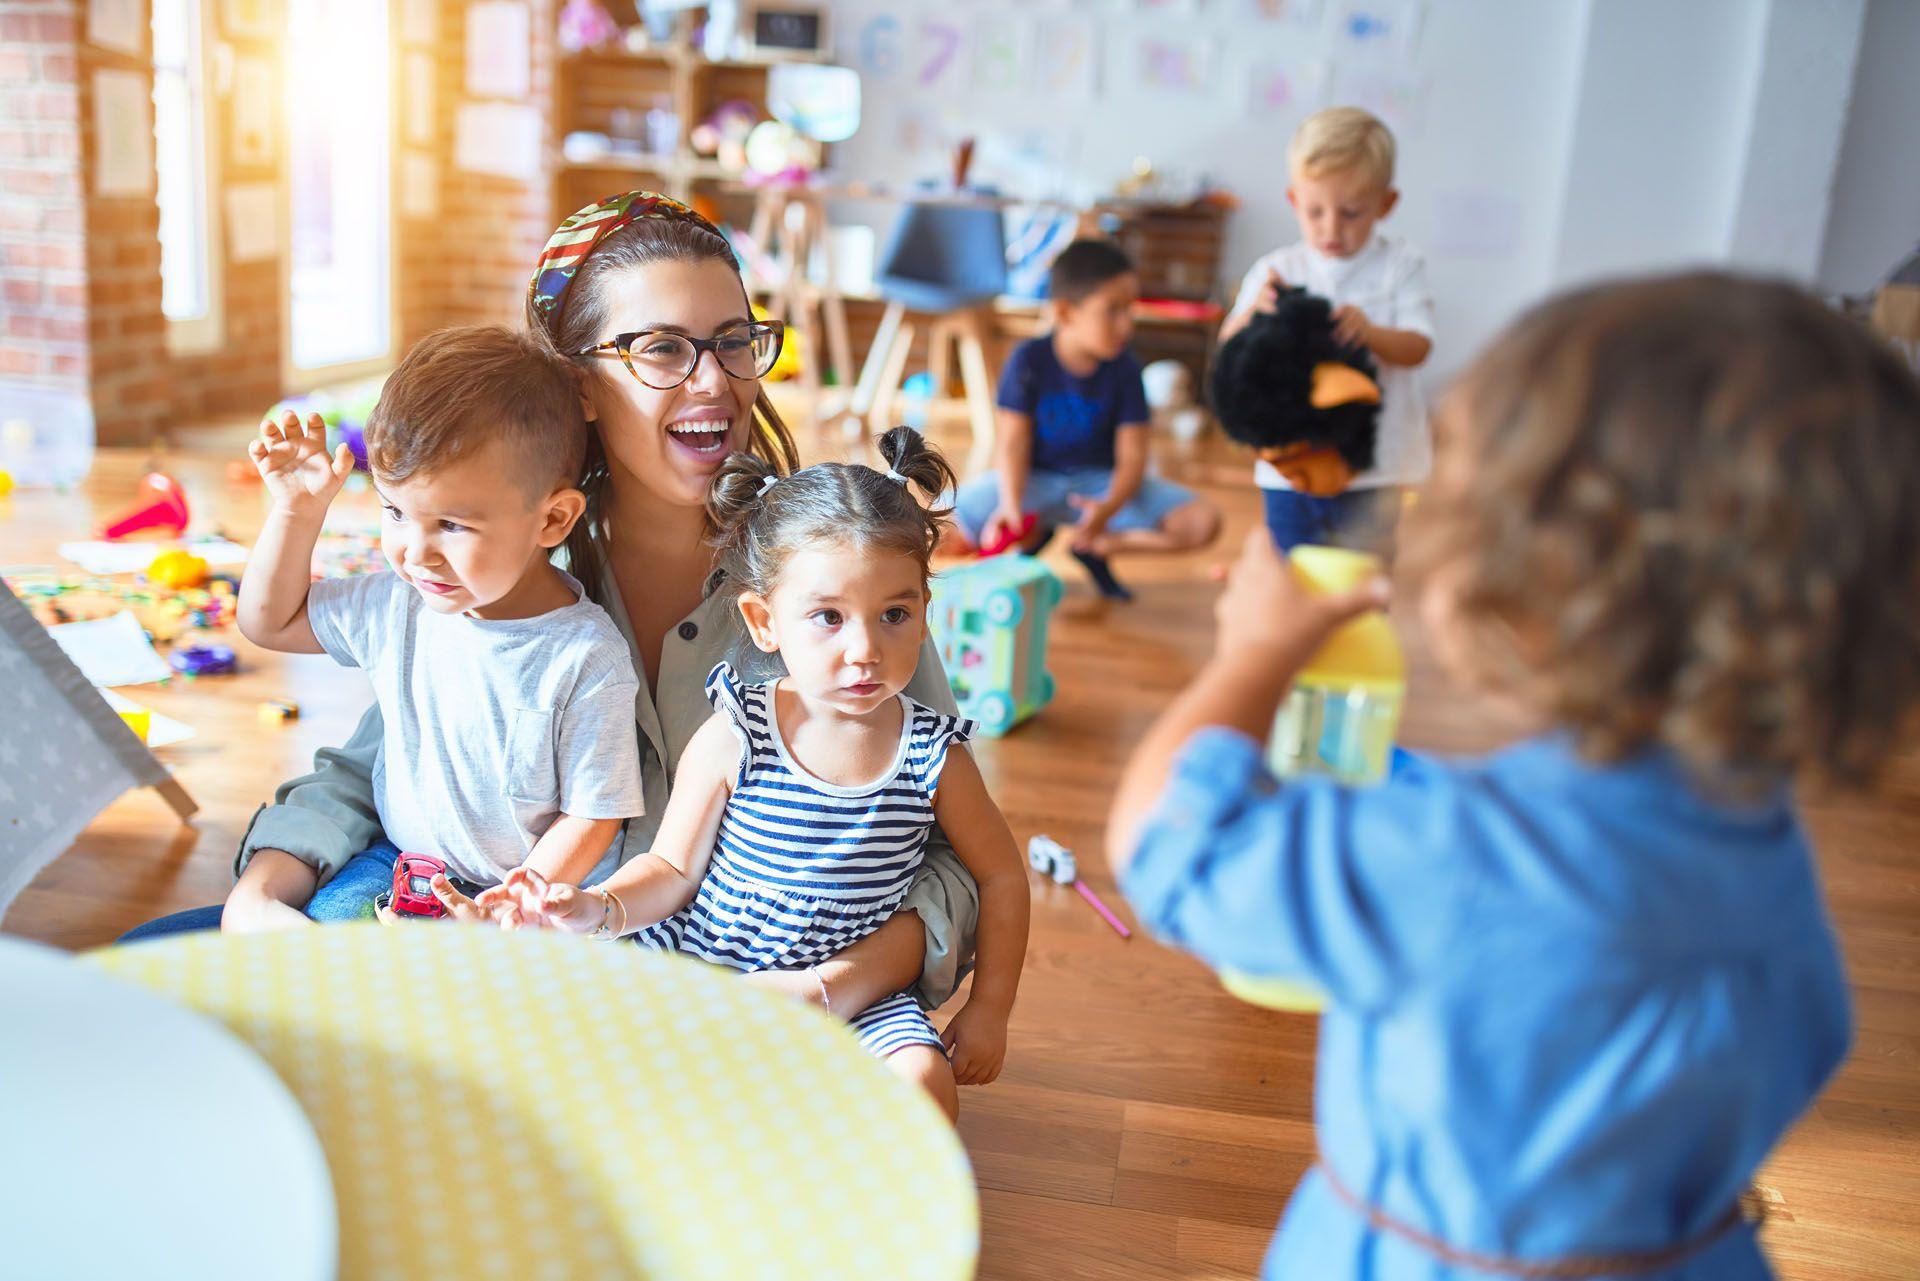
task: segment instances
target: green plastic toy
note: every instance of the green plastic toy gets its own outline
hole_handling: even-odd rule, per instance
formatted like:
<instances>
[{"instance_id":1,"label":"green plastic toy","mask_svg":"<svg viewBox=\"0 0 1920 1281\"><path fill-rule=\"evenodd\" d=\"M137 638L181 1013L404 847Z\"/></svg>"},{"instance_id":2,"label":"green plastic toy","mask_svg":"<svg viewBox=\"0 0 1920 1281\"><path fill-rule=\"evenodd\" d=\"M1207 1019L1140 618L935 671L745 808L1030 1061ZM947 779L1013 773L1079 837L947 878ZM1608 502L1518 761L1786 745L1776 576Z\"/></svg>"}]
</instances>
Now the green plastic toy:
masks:
<instances>
[{"instance_id":1,"label":"green plastic toy","mask_svg":"<svg viewBox=\"0 0 1920 1281\"><path fill-rule=\"evenodd\" d=\"M939 572L933 582L929 623L962 715L974 720L983 734L997 738L1042 709L1054 696L1055 682L1046 669L1048 619L1064 593L1059 578L1033 557L1007 554Z\"/></svg>"}]
</instances>

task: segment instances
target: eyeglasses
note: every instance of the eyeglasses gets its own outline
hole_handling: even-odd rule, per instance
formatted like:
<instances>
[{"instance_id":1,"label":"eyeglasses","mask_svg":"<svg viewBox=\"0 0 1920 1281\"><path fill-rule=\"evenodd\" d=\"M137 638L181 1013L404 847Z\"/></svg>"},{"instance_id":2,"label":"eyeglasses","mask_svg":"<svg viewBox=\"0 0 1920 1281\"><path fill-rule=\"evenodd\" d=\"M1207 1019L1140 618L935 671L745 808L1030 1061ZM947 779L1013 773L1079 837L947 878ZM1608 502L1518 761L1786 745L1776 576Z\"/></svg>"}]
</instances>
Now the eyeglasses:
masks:
<instances>
[{"instance_id":1,"label":"eyeglasses","mask_svg":"<svg viewBox=\"0 0 1920 1281\"><path fill-rule=\"evenodd\" d=\"M730 327L705 340L670 331L653 330L622 334L576 353L582 356L598 356L616 350L629 372L646 386L658 390L671 390L690 378L703 352L712 352L722 372L737 380L752 380L764 377L776 363L783 345L784 324L776 321L759 321Z\"/></svg>"}]
</instances>

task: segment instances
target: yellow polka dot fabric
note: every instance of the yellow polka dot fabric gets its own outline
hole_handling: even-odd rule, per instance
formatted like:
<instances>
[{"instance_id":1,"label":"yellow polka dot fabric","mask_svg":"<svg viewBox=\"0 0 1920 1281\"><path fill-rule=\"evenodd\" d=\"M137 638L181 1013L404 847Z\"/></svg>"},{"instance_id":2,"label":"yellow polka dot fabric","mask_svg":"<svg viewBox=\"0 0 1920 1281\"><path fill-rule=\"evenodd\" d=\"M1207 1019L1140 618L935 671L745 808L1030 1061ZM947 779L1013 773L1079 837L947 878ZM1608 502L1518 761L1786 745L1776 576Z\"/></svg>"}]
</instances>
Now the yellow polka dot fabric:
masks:
<instances>
[{"instance_id":1,"label":"yellow polka dot fabric","mask_svg":"<svg viewBox=\"0 0 1920 1281\"><path fill-rule=\"evenodd\" d=\"M691 960L560 935L435 923L367 924L254 936L194 935L91 953L89 962L222 1020L278 1072L306 1111L325 1150L339 1206L341 1278L428 1278L829 1278L969 1278L979 1249L978 1205L969 1166L957 1138L932 1102L866 1054L835 1019Z\"/></svg>"}]
</instances>

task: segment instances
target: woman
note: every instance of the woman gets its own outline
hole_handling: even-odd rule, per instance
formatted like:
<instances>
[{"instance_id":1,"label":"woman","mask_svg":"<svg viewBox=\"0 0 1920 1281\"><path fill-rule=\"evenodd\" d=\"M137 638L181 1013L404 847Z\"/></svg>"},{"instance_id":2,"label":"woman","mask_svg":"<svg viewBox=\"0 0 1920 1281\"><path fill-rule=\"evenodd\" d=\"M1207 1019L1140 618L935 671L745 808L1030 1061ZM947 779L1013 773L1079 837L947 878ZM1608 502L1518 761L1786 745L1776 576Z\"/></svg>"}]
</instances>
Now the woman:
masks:
<instances>
[{"instance_id":1,"label":"woman","mask_svg":"<svg viewBox=\"0 0 1920 1281\"><path fill-rule=\"evenodd\" d=\"M703 505L711 476L738 449L766 458L784 473L798 464L792 439L759 383L779 352L779 331L755 324L730 245L708 221L674 200L635 191L582 210L561 224L535 267L527 305L529 327L579 363L592 435L586 480L587 511L567 544L571 570L627 635L643 687L636 704L647 815L631 820L623 852L645 851L654 836L681 750L711 712L702 688L707 671L724 658L754 666L731 607L713 594L713 569ZM320 883L380 837L370 776L383 725L376 706L344 746L318 752L315 772L284 784L255 818L235 859L239 879L225 906L175 914L129 932L124 942L194 929L260 930L312 923L302 910ZM756 978L837 1010L859 1009L914 982L930 1005L951 996L971 952L978 902L974 883L936 831L923 872L901 911L884 927L811 973L766 972ZM930 646L907 693L939 712L956 710L941 667ZM470 903L449 900L455 916L471 915Z\"/></svg>"}]
</instances>

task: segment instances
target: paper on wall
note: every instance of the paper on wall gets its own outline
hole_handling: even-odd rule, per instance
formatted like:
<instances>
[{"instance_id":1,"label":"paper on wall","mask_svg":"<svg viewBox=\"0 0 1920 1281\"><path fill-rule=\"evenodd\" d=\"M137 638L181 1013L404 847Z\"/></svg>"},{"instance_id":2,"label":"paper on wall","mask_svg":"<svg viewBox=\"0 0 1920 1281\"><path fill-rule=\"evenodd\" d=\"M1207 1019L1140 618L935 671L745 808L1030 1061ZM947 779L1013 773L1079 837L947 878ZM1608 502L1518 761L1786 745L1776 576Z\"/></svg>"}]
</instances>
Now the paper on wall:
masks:
<instances>
[{"instance_id":1,"label":"paper on wall","mask_svg":"<svg viewBox=\"0 0 1920 1281\"><path fill-rule=\"evenodd\" d=\"M438 165L433 153L414 150L402 151L400 162L400 211L403 217L427 219L437 217L440 209Z\"/></svg>"},{"instance_id":2,"label":"paper on wall","mask_svg":"<svg viewBox=\"0 0 1920 1281\"><path fill-rule=\"evenodd\" d=\"M468 7L466 31L466 92L478 96L521 99L527 97L531 88L531 18L528 6L518 0L486 0Z\"/></svg>"},{"instance_id":3,"label":"paper on wall","mask_svg":"<svg viewBox=\"0 0 1920 1281\"><path fill-rule=\"evenodd\" d=\"M431 145L435 140L435 65L433 57L426 52L412 51L403 55L402 86L405 142L418 145Z\"/></svg>"},{"instance_id":4,"label":"paper on wall","mask_svg":"<svg viewBox=\"0 0 1920 1281\"><path fill-rule=\"evenodd\" d=\"M1042 19L1036 29L1035 81L1039 92L1078 99L1091 99L1097 94L1097 27L1089 18L1062 16Z\"/></svg>"},{"instance_id":5,"label":"paper on wall","mask_svg":"<svg viewBox=\"0 0 1920 1281\"><path fill-rule=\"evenodd\" d=\"M1340 0L1334 23L1335 50L1341 55L1368 61L1403 72L1414 67L1423 12L1422 0Z\"/></svg>"},{"instance_id":6,"label":"paper on wall","mask_svg":"<svg viewBox=\"0 0 1920 1281\"><path fill-rule=\"evenodd\" d=\"M249 262L275 259L280 253L279 211L276 186L271 183L247 183L229 186L225 193L225 214L230 259L235 262Z\"/></svg>"},{"instance_id":7,"label":"paper on wall","mask_svg":"<svg viewBox=\"0 0 1920 1281\"><path fill-rule=\"evenodd\" d=\"M1330 101L1364 108L1377 116L1402 138L1417 135L1424 127L1428 77L1380 67L1335 63L1330 72L1327 93Z\"/></svg>"},{"instance_id":8,"label":"paper on wall","mask_svg":"<svg viewBox=\"0 0 1920 1281\"><path fill-rule=\"evenodd\" d=\"M527 181L536 180L540 171L542 133L542 116L533 106L502 103L469 103L461 106L455 120L455 162L462 170Z\"/></svg>"},{"instance_id":9,"label":"paper on wall","mask_svg":"<svg viewBox=\"0 0 1920 1281\"><path fill-rule=\"evenodd\" d=\"M151 92L148 77L132 71L104 69L94 73L95 196L143 196L152 192L154 169L153 134L150 116Z\"/></svg>"}]
</instances>

